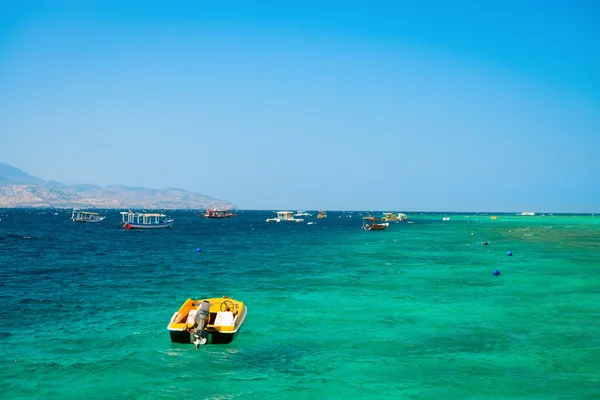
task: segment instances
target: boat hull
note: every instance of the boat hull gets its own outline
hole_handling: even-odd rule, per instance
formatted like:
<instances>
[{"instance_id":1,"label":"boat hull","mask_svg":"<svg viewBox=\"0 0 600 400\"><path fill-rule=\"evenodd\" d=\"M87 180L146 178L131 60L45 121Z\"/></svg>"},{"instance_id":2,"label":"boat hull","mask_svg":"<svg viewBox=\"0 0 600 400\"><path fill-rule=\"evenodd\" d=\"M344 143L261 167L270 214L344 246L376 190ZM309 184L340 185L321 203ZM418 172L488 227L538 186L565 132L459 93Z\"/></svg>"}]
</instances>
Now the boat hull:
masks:
<instances>
[{"instance_id":1,"label":"boat hull","mask_svg":"<svg viewBox=\"0 0 600 400\"><path fill-rule=\"evenodd\" d=\"M227 344L231 343L239 331L239 329L234 333L208 332L207 344ZM170 333L171 343L192 344L194 341L194 335L187 331L175 331L171 330Z\"/></svg>"},{"instance_id":2,"label":"boat hull","mask_svg":"<svg viewBox=\"0 0 600 400\"><path fill-rule=\"evenodd\" d=\"M382 224L378 225L375 225L371 226L370 230L383 230L387 228L389 226L386 224Z\"/></svg>"},{"instance_id":3,"label":"boat hull","mask_svg":"<svg viewBox=\"0 0 600 400\"><path fill-rule=\"evenodd\" d=\"M171 228L173 224L173 221L168 221L170 222L155 224L142 224L130 223L126 223L122 226L126 229L160 229Z\"/></svg>"},{"instance_id":4,"label":"boat hull","mask_svg":"<svg viewBox=\"0 0 600 400\"><path fill-rule=\"evenodd\" d=\"M88 223L95 223L102 222L105 218L104 216L103 218L94 220L84 219L73 219L73 222Z\"/></svg>"},{"instance_id":5,"label":"boat hull","mask_svg":"<svg viewBox=\"0 0 600 400\"><path fill-rule=\"evenodd\" d=\"M361 229L368 231L374 231L385 230L388 226L388 224L376 224L378 225L373 225L365 226Z\"/></svg>"}]
</instances>

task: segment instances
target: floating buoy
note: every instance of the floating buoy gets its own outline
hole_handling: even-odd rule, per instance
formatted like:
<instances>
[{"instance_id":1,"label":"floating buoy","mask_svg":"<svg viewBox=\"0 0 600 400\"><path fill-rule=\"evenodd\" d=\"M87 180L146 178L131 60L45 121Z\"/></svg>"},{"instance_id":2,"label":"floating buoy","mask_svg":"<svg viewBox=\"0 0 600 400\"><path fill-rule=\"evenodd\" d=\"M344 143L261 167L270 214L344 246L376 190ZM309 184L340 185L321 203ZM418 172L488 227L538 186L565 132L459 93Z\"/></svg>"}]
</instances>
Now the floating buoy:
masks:
<instances>
[{"instance_id":1,"label":"floating buoy","mask_svg":"<svg viewBox=\"0 0 600 400\"><path fill-rule=\"evenodd\" d=\"M507 256L512 256L512 252L510 251L508 251L507 254Z\"/></svg>"},{"instance_id":2,"label":"floating buoy","mask_svg":"<svg viewBox=\"0 0 600 400\"><path fill-rule=\"evenodd\" d=\"M489 242L485 241L484 240L483 245L488 245L488 243Z\"/></svg>"},{"instance_id":3,"label":"floating buoy","mask_svg":"<svg viewBox=\"0 0 600 400\"><path fill-rule=\"evenodd\" d=\"M197 248L196 251L197 253L202 251L201 248Z\"/></svg>"},{"instance_id":4,"label":"floating buoy","mask_svg":"<svg viewBox=\"0 0 600 400\"><path fill-rule=\"evenodd\" d=\"M494 276L498 276L500 275L500 271L498 270L494 270L493 273Z\"/></svg>"}]
</instances>

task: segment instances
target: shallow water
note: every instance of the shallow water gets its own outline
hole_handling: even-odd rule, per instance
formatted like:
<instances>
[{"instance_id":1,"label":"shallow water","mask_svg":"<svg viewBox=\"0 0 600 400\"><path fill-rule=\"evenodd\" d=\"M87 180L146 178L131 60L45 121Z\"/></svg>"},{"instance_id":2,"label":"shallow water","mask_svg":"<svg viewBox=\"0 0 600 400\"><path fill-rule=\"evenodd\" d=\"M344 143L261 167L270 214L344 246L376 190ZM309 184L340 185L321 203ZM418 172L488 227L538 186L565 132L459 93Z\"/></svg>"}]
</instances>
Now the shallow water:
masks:
<instances>
[{"instance_id":1,"label":"shallow water","mask_svg":"<svg viewBox=\"0 0 600 400\"><path fill-rule=\"evenodd\" d=\"M120 227L118 211L107 211L108 218L100 224L73 224L66 210L9 210L0 210L0 373L1 397L14 399L125 398L183 398L231 399L394 398L427 399L451 398L600 399L600 327L599 318L600 216L563 215L531 216L501 215L493 222L487 214L409 214L409 222L394 223L382 233L361 231L361 213L329 212L327 219L306 218L315 224L265 223L273 211L245 211L235 220L206 220L191 211L169 212L176 220L173 230L127 231ZM186 299L226 295L246 302L249 312L239 336L229 345L207 345L196 351L191 345L171 344L166 327L171 316Z\"/></svg>"}]
</instances>

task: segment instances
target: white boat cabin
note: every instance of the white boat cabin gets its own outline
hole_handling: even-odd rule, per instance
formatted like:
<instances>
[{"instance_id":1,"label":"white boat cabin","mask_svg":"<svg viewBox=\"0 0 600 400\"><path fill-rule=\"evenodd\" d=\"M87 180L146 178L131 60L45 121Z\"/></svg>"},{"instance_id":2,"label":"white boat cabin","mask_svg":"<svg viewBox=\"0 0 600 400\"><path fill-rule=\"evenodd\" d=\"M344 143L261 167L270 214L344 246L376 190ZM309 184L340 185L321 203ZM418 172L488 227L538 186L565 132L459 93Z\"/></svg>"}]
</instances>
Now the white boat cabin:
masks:
<instances>
[{"instance_id":1,"label":"white boat cabin","mask_svg":"<svg viewBox=\"0 0 600 400\"><path fill-rule=\"evenodd\" d=\"M73 210L71 218L74 222L100 222L105 219L105 217L96 212L92 212L77 210Z\"/></svg>"},{"instance_id":2,"label":"white boat cabin","mask_svg":"<svg viewBox=\"0 0 600 400\"><path fill-rule=\"evenodd\" d=\"M293 212L289 211L278 211L277 213L277 217L275 218L270 218L265 221L270 222L302 222L305 220L298 218L294 218L293 216Z\"/></svg>"},{"instance_id":3,"label":"white boat cabin","mask_svg":"<svg viewBox=\"0 0 600 400\"><path fill-rule=\"evenodd\" d=\"M125 224L148 225L166 223L170 221L168 217L164 214L160 213L139 213L130 211L128 212L121 212L122 218L122 223Z\"/></svg>"}]
</instances>

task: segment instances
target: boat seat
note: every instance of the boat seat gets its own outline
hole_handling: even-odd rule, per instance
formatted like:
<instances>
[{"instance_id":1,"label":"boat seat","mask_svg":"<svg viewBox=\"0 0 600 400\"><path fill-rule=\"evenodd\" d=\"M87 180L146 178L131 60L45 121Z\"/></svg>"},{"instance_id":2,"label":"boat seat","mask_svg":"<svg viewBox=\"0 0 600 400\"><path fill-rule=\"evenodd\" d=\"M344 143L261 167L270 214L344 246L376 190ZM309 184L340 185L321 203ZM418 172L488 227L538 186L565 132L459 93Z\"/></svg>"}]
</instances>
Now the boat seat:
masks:
<instances>
[{"instance_id":1,"label":"boat seat","mask_svg":"<svg viewBox=\"0 0 600 400\"><path fill-rule=\"evenodd\" d=\"M192 326L195 324L196 320L197 309L191 309L189 313L187 319L187 323L186 321L187 326Z\"/></svg>"},{"instance_id":2,"label":"boat seat","mask_svg":"<svg viewBox=\"0 0 600 400\"><path fill-rule=\"evenodd\" d=\"M234 324L234 317L232 312L228 311L222 312L224 311L219 311L221 312L218 312L215 320L214 323L215 326L233 326Z\"/></svg>"},{"instance_id":3,"label":"boat seat","mask_svg":"<svg viewBox=\"0 0 600 400\"><path fill-rule=\"evenodd\" d=\"M175 312L172 316L172 317L170 321L171 323L176 322L176 320L178 316L178 312Z\"/></svg>"}]
</instances>

